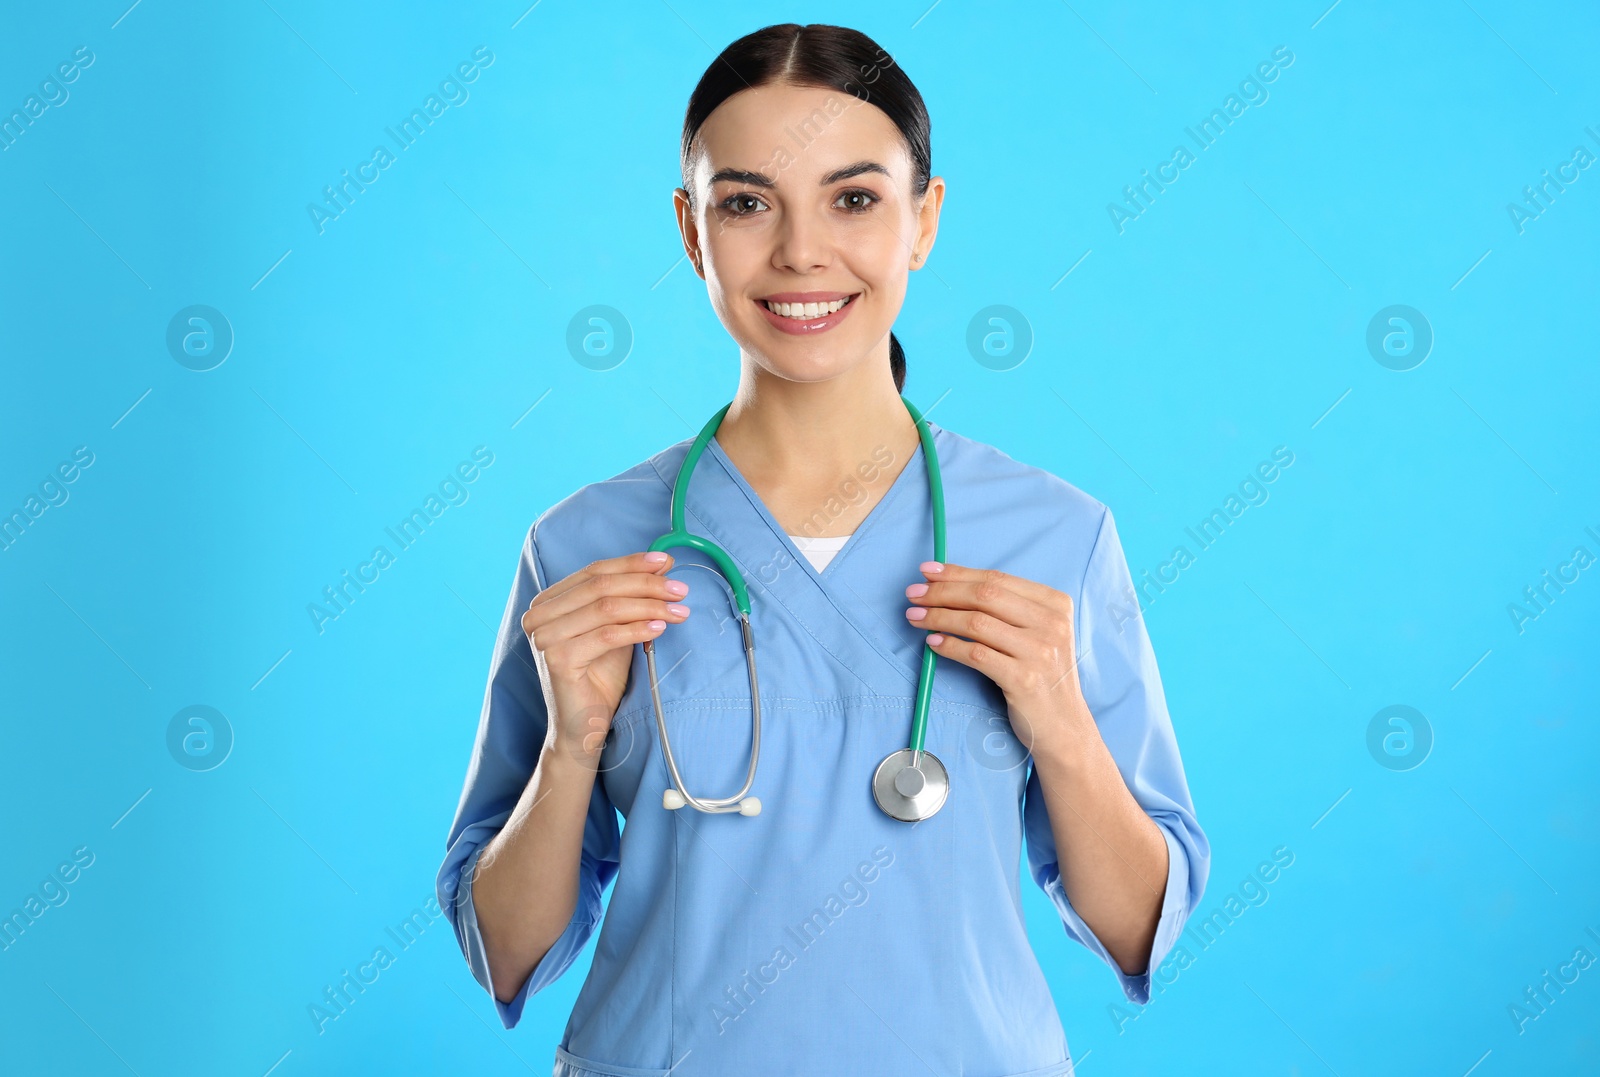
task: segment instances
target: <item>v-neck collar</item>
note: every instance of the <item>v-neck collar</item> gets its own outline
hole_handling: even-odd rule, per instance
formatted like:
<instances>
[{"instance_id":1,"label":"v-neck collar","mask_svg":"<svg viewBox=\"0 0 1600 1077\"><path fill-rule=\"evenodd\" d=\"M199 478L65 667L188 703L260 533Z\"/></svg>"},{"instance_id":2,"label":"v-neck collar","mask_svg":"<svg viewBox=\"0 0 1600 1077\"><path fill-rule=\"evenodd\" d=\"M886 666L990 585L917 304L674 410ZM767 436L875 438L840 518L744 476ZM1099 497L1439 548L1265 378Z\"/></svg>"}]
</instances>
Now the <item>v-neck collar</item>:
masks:
<instances>
[{"instance_id":1,"label":"v-neck collar","mask_svg":"<svg viewBox=\"0 0 1600 1077\"><path fill-rule=\"evenodd\" d=\"M688 487L685 527L719 544L741 568L751 593L758 632L762 605L794 621L842 667L872 693L901 695L915 688L919 663L911 632L899 637L890 622L898 610L877 610L849 580L882 575L882 569L865 566L855 573L852 551L875 535L888 535L893 546L901 527L916 529L915 544L930 557L932 528L925 459L921 443L880 500L821 574L799 551L762 500L713 437ZM688 439L655 461L657 473L670 491L689 447ZM901 520L907 500L917 506L918 521ZM778 554L794 562L796 569L771 570ZM930 423L930 433L938 438L940 429ZM684 553L685 559L701 559L704 555Z\"/></svg>"},{"instance_id":2,"label":"v-neck collar","mask_svg":"<svg viewBox=\"0 0 1600 1077\"><path fill-rule=\"evenodd\" d=\"M794 543L759 495L713 436L707 447L707 454L716 460L745 496L769 529L783 544L790 556L820 583L830 580L838 565L846 559L887 512L885 511L907 485L915 480L916 474L926 478L926 463L920 437L912 456L876 504L820 572ZM929 422L930 433L937 434L937 428Z\"/></svg>"}]
</instances>

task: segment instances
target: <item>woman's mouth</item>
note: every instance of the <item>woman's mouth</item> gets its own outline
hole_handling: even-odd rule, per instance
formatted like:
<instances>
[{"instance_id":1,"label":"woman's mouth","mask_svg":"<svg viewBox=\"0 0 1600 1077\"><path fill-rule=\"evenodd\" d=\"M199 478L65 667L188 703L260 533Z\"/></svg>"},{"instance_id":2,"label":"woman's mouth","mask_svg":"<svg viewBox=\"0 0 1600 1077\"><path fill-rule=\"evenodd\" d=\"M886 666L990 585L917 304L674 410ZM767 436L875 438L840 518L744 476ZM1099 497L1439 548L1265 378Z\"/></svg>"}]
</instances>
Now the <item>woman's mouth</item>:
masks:
<instances>
[{"instance_id":1,"label":"woman's mouth","mask_svg":"<svg viewBox=\"0 0 1600 1077\"><path fill-rule=\"evenodd\" d=\"M790 294L756 301L768 322L781 331L796 335L807 335L826 331L838 325L848 314L858 293L843 295L837 293L813 294Z\"/></svg>"}]
</instances>

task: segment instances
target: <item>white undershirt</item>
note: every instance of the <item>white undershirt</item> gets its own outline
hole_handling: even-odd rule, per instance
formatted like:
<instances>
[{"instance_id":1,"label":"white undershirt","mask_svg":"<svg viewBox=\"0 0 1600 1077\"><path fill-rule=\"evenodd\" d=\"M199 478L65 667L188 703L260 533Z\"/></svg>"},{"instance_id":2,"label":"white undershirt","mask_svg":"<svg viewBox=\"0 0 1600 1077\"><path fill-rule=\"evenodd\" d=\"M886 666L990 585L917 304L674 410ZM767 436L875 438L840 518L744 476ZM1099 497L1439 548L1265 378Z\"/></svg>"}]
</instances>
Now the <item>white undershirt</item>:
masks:
<instances>
[{"instance_id":1,"label":"white undershirt","mask_svg":"<svg viewBox=\"0 0 1600 1077\"><path fill-rule=\"evenodd\" d=\"M819 573L830 563L833 558L849 539L851 535L816 538L790 534L789 538Z\"/></svg>"}]
</instances>

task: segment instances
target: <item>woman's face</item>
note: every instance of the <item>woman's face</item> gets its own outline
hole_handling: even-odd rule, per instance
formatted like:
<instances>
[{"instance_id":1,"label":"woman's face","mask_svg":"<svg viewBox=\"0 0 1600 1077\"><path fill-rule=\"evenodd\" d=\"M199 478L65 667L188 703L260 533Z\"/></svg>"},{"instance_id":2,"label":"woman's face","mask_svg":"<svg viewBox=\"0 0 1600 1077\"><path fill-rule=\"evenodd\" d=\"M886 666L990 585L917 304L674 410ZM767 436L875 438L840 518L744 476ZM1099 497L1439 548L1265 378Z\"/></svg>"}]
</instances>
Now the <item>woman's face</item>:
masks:
<instances>
[{"instance_id":1,"label":"woman's face","mask_svg":"<svg viewBox=\"0 0 1600 1077\"><path fill-rule=\"evenodd\" d=\"M717 316L745 353L769 372L793 381L824 381L880 357L887 372L887 337L904 299L908 270L924 265L935 235L944 186L935 176L920 206L911 200L912 165L906 142L884 112L848 93L826 88L773 84L739 92L719 105L701 126L689 180L694 192L692 210L682 188L674 192L679 224L691 259L697 254Z\"/></svg>"}]
</instances>

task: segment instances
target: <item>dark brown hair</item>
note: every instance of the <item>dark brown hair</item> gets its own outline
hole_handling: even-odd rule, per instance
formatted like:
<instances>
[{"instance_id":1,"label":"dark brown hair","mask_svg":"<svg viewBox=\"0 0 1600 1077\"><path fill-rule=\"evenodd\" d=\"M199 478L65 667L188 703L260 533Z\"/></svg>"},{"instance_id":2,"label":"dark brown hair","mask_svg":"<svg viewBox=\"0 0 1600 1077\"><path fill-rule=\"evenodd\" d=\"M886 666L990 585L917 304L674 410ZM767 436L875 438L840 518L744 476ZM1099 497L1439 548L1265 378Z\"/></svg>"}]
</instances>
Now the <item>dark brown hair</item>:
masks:
<instances>
[{"instance_id":1,"label":"dark brown hair","mask_svg":"<svg viewBox=\"0 0 1600 1077\"><path fill-rule=\"evenodd\" d=\"M786 23L768 26L731 42L708 67L689 98L682 135L681 162L685 190L693 197L689 176L692 143L705 120L724 100L743 90L780 82L837 89L879 107L898 128L908 147L913 167L912 194L916 201L925 196L931 174L930 120L920 93L891 57L869 37L853 29L831 25ZM890 331L890 363L897 391L903 391L906 373L905 351Z\"/></svg>"}]
</instances>

